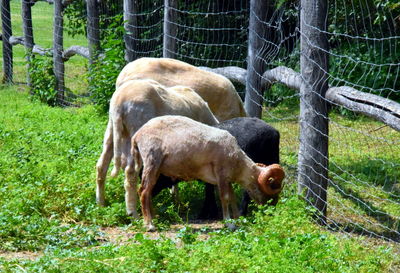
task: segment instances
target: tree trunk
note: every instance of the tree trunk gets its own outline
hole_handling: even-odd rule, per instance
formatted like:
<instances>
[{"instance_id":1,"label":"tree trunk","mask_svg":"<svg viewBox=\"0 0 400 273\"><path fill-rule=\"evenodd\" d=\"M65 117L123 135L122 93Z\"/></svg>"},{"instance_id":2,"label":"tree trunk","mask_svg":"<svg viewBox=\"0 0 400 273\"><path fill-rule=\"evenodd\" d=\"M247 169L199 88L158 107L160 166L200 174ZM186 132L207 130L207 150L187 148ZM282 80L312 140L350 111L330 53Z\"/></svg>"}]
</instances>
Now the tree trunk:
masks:
<instances>
[{"instance_id":1,"label":"tree trunk","mask_svg":"<svg viewBox=\"0 0 400 273\"><path fill-rule=\"evenodd\" d=\"M328 61L327 54L328 44L326 36L322 31L326 31L327 0L319 0L313 1L305 0L301 0L301 56L300 61L301 73L303 80L300 87L300 142L298 168L298 189L299 193L304 194L307 201L317 209L317 214L321 223L326 223L327 199L328 167L328 113L327 104L325 100L325 94L328 88L327 74L328 68Z\"/></svg>"},{"instance_id":2,"label":"tree trunk","mask_svg":"<svg viewBox=\"0 0 400 273\"><path fill-rule=\"evenodd\" d=\"M375 95L359 91L349 86L342 86L340 87L333 87L329 88L326 94L326 99L331 102L344 107L352 111L366 115L382 122L394 129L400 132L400 104L394 101Z\"/></svg>"},{"instance_id":3,"label":"tree trunk","mask_svg":"<svg viewBox=\"0 0 400 273\"><path fill-rule=\"evenodd\" d=\"M86 1L87 13L87 30L89 53L90 57L89 62L91 65L97 58L98 51L100 50L100 40L99 17L98 4L97 0L88 0Z\"/></svg>"},{"instance_id":4,"label":"tree trunk","mask_svg":"<svg viewBox=\"0 0 400 273\"><path fill-rule=\"evenodd\" d=\"M262 113L263 95L261 87L262 78L261 77L265 69L265 64L262 58L262 54L266 38L266 28L263 22L266 22L269 16L269 7L271 1L263 0L250 0L250 10L249 29L248 52L247 74L246 83L245 108L247 112L250 116L260 118Z\"/></svg>"},{"instance_id":5,"label":"tree trunk","mask_svg":"<svg viewBox=\"0 0 400 273\"><path fill-rule=\"evenodd\" d=\"M32 22L31 8L33 4L30 0L23 0L22 3L22 14L23 26L24 38L26 55L27 67L28 71L27 76L27 82L29 87L31 88L32 86L30 76L29 74L31 57L33 57L32 54L33 49L34 45L33 31Z\"/></svg>"},{"instance_id":6,"label":"tree trunk","mask_svg":"<svg viewBox=\"0 0 400 273\"><path fill-rule=\"evenodd\" d=\"M63 52L63 11L62 0L54 0L54 19L53 42L53 67L56 80L56 85L55 87L57 91L57 103L62 104L64 100L65 85L64 78L64 74L65 70L63 58L62 56Z\"/></svg>"},{"instance_id":7,"label":"tree trunk","mask_svg":"<svg viewBox=\"0 0 400 273\"><path fill-rule=\"evenodd\" d=\"M138 24L137 19L137 13L138 7L137 9L138 1L136 0L124 0L124 17L125 25L124 23L125 31L124 37L125 45L125 58L128 63L138 58L137 53L137 48L136 44L138 40L138 33L137 28Z\"/></svg>"},{"instance_id":8,"label":"tree trunk","mask_svg":"<svg viewBox=\"0 0 400 273\"><path fill-rule=\"evenodd\" d=\"M13 81L13 55L12 46L9 40L12 35L11 21L10 12L10 0L1 0L1 4L0 6L1 12L2 26L3 36L2 34L3 50L3 69L4 73L2 82L11 84Z\"/></svg>"},{"instance_id":9,"label":"tree trunk","mask_svg":"<svg viewBox=\"0 0 400 273\"><path fill-rule=\"evenodd\" d=\"M176 40L175 38L177 34L177 28L176 24L177 18L177 13L175 10L177 7L177 0L164 0L164 27L163 50L163 57L168 58L175 58L177 51Z\"/></svg>"}]
</instances>

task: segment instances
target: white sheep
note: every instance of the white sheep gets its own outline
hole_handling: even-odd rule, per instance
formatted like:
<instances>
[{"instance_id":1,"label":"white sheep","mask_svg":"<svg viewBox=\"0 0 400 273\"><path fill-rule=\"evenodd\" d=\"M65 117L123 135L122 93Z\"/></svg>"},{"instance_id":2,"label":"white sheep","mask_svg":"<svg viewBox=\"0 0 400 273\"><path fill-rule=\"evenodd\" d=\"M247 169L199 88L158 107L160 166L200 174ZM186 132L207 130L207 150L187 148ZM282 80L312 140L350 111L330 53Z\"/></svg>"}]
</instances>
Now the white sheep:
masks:
<instances>
[{"instance_id":1,"label":"white sheep","mask_svg":"<svg viewBox=\"0 0 400 273\"><path fill-rule=\"evenodd\" d=\"M284 171L277 163L269 166L256 164L240 149L235 138L226 131L200 123L189 118L180 116L163 116L152 119L138 130L132 139L132 155L134 159L136 174L143 166L141 186L139 190L141 204L145 224L150 231L155 229L152 223L152 212L151 194L160 174L173 178L186 181L198 179L218 186L223 214L223 218L226 220L231 218L229 207L231 208L233 217L238 217L239 213L232 188L231 182L238 182L258 204L262 204L272 196L276 196L282 191L282 181L284 177Z\"/></svg>"},{"instance_id":2,"label":"white sheep","mask_svg":"<svg viewBox=\"0 0 400 273\"><path fill-rule=\"evenodd\" d=\"M117 87L129 80L136 79L152 79L167 87L179 85L188 86L198 93L208 104L212 112L220 122L226 120L237 117L243 117L247 115L242 102L232 83L225 77L212 72L205 71L189 64L178 60L166 58L140 58L128 64L123 68L118 77L116 83Z\"/></svg>"},{"instance_id":3,"label":"white sheep","mask_svg":"<svg viewBox=\"0 0 400 273\"><path fill-rule=\"evenodd\" d=\"M102 153L96 165L97 172L96 183L97 181L96 196L97 203L103 207L105 204L105 195L104 191L106 174L112 157L114 156L114 168L111 175L115 177L118 173L121 167L125 170L125 184L126 196L125 194L127 214L137 218L136 205L136 185L134 169L130 167L132 163L132 159L130 151L132 137L141 126L154 117L165 115L180 115L189 117L209 125L214 125L219 122L214 116L205 101L195 92L190 88L182 86L167 88L152 80L147 79L145 80L130 80L121 85L113 95L110 102L109 120L107 128L105 133Z\"/></svg>"}]
</instances>

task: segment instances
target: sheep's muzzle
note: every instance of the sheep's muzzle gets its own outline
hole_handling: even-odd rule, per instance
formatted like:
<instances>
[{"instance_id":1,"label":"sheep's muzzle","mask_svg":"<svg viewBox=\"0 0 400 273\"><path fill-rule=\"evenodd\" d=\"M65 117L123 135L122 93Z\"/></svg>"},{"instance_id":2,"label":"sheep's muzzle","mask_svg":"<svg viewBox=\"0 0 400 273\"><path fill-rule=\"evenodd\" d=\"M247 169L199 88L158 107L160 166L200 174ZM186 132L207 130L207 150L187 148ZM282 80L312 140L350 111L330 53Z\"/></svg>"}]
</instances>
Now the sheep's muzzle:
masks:
<instances>
[{"instance_id":1,"label":"sheep's muzzle","mask_svg":"<svg viewBox=\"0 0 400 273\"><path fill-rule=\"evenodd\" d=\"M259 175L258 180L258 184L260 188L263 193L269 196L273 196L278 195L281 191L283 187L283 186L282 182L285 176L284 170L282 168L279 164L274 164L267 166L260 164L256 164L258 165L262 167L263 167L263 169Z\"/></svg>"}]
</instances>

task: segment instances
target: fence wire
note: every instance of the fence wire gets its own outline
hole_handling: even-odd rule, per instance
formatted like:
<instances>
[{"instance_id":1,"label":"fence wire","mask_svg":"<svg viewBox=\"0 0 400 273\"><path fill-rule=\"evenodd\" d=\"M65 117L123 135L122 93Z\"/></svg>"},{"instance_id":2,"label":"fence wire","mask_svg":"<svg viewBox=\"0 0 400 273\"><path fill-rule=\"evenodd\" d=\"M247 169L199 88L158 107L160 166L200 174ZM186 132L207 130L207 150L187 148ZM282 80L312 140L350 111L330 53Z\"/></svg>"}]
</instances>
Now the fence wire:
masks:
<instances>
[{"instance_id":1,"label":"fence wire","mask_svg":"<svg viewBox=\"0 0 400 273\"><path fill-rule=\"evenodd\" d=\"M256 33L264 45L256 51L257 59L262 61L266 71L283 65L300 73L300 58L307 56L300 49L300 40L303 36L308 44L327 54L329 63L328 68L320 67L326 74L329 87L349 86L359 91L379 96L400 103L400 6L394 1L353 1L336 0L328 2L327 29L315 29L327 37L328 49L312 43L300 28L300 3L296 1L279 1L268 8L268 20L257 19L267 29L267 33ZM316 166L325 168L328 182L326 223L329 227L351 234L360 234L400 242L400 133L385 124L360 114L322 96L319 99L329 101L329 115L323 117L329 120L329 133L319 132L312 123L305 125L329 139L329 154L321 157L329 161L328 169L316 161L313 166L304 166L311 170ZM242 0L228 1L181 1L172 9L177 15L177 20L169 23L177 28L176 35L172 38L176 44L176 58L198 66L218 67L235 66L250 71L253 67L247 67L249 33L253 31L249 26L249 17L254 11L250 10L249 1ZM296 184L298 179L299 127L299 106L302 99L298 90L291 89L281 84L277 83L257 95L259 100L252 101L263 109L263 118L281 132L281 162L288 172L287 184ZM127 25L135 31L134 46L129 50L137 57L162 57L163 47L164 1L154 1L142 0L133 14L137 21L136 25ZM88 81L88 59L76 55L65 63L65 87L64 105L79 105L89 102ZM37 2L32 9L32 21L35 44L45 48L52 48L53 8L46 2ZM119 28L113 23L114 17L123 14L123 1L100 1L100 48L110 33L117 33ZM74 45L88 47L85 28L77 32L78 20L85 21L86 13L73 19L64 16L64 49ZM13 36L22 36L20 12L21 2L11 0L11 7ZM14 82L26 82L27 73L23 65L14 65ZM24 50L21 44L14 47L14 64L24 62ZM237 84L238 91L244 99L245 84ZM47 17L47 23L43 23L42 17ZM258 74L260 78L266 79L264 74ZM310 173L300 173L307 178ZM318 151L309 146L310 151ZM257 87L249 86L258 92ZM307 105L310 109L314 109L312 105ZM315 115L324 115L315 111ZM368 105L374 102L364 102Z\"/></svg>"}]
</instances>

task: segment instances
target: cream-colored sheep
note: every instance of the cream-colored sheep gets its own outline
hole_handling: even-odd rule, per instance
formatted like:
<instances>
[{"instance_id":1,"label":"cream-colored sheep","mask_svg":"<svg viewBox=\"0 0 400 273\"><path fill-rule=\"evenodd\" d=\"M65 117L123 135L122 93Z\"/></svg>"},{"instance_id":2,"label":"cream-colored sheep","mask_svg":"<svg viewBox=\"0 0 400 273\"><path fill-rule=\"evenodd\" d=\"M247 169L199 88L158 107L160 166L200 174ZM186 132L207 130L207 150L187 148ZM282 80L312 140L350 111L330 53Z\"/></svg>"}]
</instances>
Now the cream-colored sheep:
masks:
<instances>
[{"instance_id":1,"label":"cream-colored sheep","mask_svg":"<svg viewBox=\"0 0 400 273\"><path fill-rule=\"evenodd\" d=\"M173 178L186 181L198 179L218 186L224 220L231 219L229 207L231 208L233 217L238 217L239 214L235 200L231 182L237 182L249 193L250 197L260 204L264 203L269 197L278 195L282 189L282 181L284 177L284 170L277 164L267 166L254 163L240 148L235 138L227 131L212 127L183 116L163 116L154 118L141 127L132 138L132 153L135 163L135 172L138 173L143 166L141 185L139 192L144 220L148 230L155 230L152 221L152 214L151 194L160 174ZM131 166L127 168L133 168L133 162L130 161Z\"/></svg>"},{"instance_id":2,"label":"cream-colored sheep","mask_svg":"<svg viewBox=\"0 0 400 273\"><path fill-rule=\"evenodd\" d=\"M114 157L114 168L111 175L116 177L121 167L125 169L125 181L127 213L137 218L136 205L136 181L134 181L134 170L130 167L132 163L132 159L130 151L131 143L131 138L139 128L149 120L157 116L170 115L179 115L186 116L203 123L211 125L215 125L219 122L212 113L207 104L200 96L189 87L179 86L166 88L154 80L145 79L147 80L130 80L119 86L117 90L113 95L110 103L109 120L103 143L103 151L96 165L97 171L97 179L96 200L99 205L105 206L105 195L104 191L106 174L112 157Z\"/></svg>"},{"instance_id":3,"label":"cream-colored sheep","mask_svg":"<svg viewBox=\"0 0 400 273\"><path fill-rule=\"evenodd\" d=\"M167 87L179 85L188 86L198 93L208 104L215 117L220 121L222 121L237 117L243 117L247 115L242 102L233 85L228 79L223 76L210 72L202 70L189 64L178 60L166 58L140 58L126 65L120 73L116 82L116 86L118 87L128 80L137 79L152 79Z\"/></svg>"}]
</instances>

